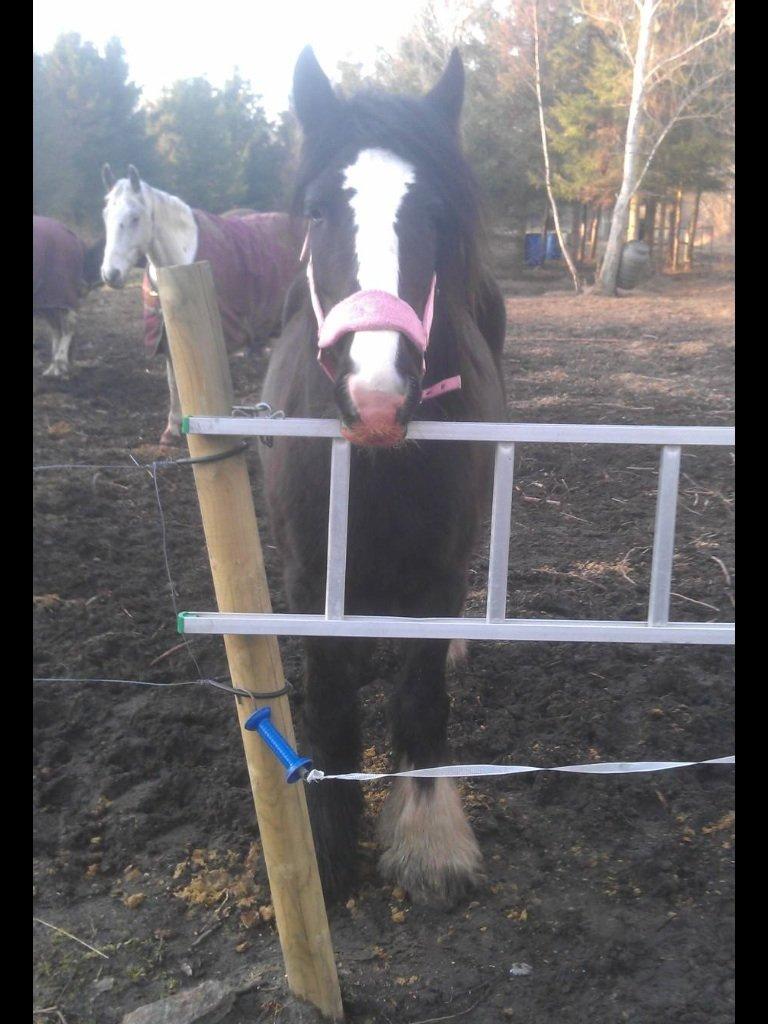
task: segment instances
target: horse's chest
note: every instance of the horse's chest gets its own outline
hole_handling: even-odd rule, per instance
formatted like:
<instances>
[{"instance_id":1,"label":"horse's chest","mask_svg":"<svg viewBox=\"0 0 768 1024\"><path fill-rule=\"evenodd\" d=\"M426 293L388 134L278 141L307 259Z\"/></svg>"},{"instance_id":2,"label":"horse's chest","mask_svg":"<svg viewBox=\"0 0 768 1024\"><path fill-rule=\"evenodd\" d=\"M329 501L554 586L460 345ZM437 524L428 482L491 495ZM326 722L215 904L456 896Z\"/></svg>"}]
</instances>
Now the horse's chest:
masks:
<instances>
[{"instance_id":1,"label":"horse's chest","mask_svg":"<svg viewBox=\"0 0 768 1024\"><path fill-rule=\"evenodd\" d=\"M457 450L452 461L450 453L433 446L428 455L401 462L381 460L379 467L353 464L350 486L349 529L350 550L354 557L366 561L394 563L404 560L413 561L433 558L437 552L452 550L471 528L477 511L476 488L477 478L476 467L466 451Z\"/></svg>"}]
</instances>

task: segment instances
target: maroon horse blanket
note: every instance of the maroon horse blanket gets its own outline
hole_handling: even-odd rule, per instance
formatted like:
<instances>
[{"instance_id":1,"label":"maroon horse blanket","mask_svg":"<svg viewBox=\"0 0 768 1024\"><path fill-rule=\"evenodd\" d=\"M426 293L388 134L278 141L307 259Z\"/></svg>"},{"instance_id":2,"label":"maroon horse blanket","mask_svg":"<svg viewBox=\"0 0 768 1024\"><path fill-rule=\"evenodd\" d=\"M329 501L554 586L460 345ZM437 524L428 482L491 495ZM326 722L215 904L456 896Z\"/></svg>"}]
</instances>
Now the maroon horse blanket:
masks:
<instances>
[{"instance_id":1,"label":"maroon horse blanket","mask_svg":"<svg viewBox=\"0 0 768 1024\"><path fill-rule=\"evenodd\" d=\"M83 272L86 246L79 237L59 222L51 218L33 215L33 313L54 309L74 310L78 307L82 294Z\"/></svg>"},{"instance_id":2,"label":"maroon horse blanket","mask_svg":"<svg viewBox=\"0 0 768 1024\"><path fill-rule=\"evenodd\" d=\"M301 244L300 227L283 213L259 213L238 217L213 215L195 209L194 214L198 229L198 244L195 261L209 260L215 286L227 349L233 351L266 341L279 327L284 299L289 285L298 270ZM155 356L164 338L164 327L157 293L145 272L143 283L144 325L144 343L148 356Z\"/></svg>"}]
</instances>

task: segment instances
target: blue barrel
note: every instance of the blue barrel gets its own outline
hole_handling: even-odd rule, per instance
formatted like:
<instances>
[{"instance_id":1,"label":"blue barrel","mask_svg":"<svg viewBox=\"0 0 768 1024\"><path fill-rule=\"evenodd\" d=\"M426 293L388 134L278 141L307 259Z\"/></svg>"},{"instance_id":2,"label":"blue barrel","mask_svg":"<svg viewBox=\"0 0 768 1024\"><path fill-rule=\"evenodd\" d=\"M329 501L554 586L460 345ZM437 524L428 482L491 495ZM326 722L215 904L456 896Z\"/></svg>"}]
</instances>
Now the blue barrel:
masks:
<instances>
[{"instance_id":1,"label":"blue barrel","mask_svg":"<svg viewBox=\"0 0 768 1024\"><path fill-rule=\"evenodd\" d=\"M542 264L544 259L544 240L542 234L525 234L524 257L524 261L526 266L538 266Z\"/></svg>"},{"instance_id":2,"label":"blue barrel","mask_svg":"<svg viewBox=\"0 0 768 1024\"><path fill-rule=\"evenodd\" d=\"M556 260L561 258L562 254L558 241L556 232L553 231L548 233L546 241L545 256L544 255L545 260Z\"/></svg>"}]
</instances>

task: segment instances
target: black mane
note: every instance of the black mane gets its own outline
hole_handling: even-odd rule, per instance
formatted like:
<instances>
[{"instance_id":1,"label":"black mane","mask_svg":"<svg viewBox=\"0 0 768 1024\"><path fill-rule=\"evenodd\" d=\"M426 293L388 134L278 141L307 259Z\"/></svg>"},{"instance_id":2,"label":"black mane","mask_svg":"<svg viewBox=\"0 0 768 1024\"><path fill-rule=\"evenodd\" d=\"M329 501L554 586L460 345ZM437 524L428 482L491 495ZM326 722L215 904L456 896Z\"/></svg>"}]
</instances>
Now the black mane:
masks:
<instances>
[{"instance_id":1,"label":"black mane","mask_svg":"<svg viewBox=\"0 0 768 1024\"><path fill-rule=\"evenodd\" d=\"M439 225L438 277L454 295L462 295L470 307L474 305L480 274L480 241L482 233L479 206L474 178L461 150L458 136L424 99L385 93L370 87L347 99L339 98L339 110L331 119L304 135L293 201L294 214L302 216L305 193L309 184L343 152L371 148L385 149L413 164L434 189L444 213Z\"/></svg>"}]
</instances>

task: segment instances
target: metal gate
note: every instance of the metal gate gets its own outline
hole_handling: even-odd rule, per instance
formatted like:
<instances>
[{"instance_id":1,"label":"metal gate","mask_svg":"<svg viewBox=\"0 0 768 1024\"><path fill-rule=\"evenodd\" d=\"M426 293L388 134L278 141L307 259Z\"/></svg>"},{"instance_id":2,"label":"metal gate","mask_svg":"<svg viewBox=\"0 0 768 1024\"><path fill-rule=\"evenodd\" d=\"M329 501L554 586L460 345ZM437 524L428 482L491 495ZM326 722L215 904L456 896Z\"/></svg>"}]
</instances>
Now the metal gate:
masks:
<instances>
[{"instance_id":1,"label":"metal gate","mask_svg":"<svg viewBox=\"0 0 768 1024\"><path fill-rule=\"evenodd\" d=\"M432 618L345 615L345 599L349 482L351 446L341 435L338 420L290 418L192 417L185 418L182 428L187 434L329 438L332 444L325 614L273 614L184 612L179 615L178 631L188 634L252 634L399 638L455 638L497 640L704 644L734 644L734 622L703 623L669 620L676 512L682 446L735 446L735 429L726 427L434 422L412 422L407 430L409 441L473 441L496 445L486 612L484 617ZM639 621L506 618L506 609L515 445L539 443L648 445L661 447L647 618Z\"/></svg>"}]
</instances>

